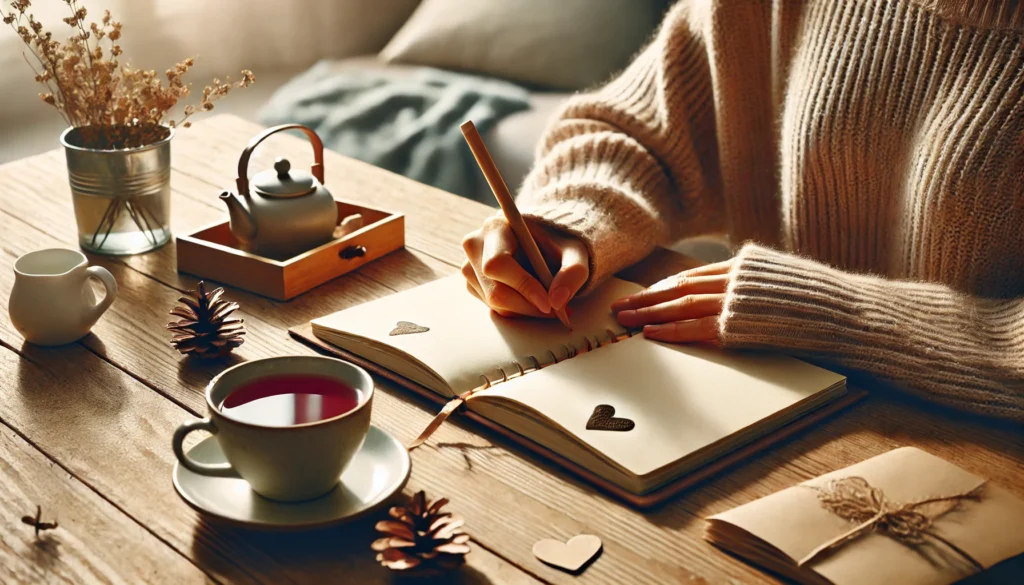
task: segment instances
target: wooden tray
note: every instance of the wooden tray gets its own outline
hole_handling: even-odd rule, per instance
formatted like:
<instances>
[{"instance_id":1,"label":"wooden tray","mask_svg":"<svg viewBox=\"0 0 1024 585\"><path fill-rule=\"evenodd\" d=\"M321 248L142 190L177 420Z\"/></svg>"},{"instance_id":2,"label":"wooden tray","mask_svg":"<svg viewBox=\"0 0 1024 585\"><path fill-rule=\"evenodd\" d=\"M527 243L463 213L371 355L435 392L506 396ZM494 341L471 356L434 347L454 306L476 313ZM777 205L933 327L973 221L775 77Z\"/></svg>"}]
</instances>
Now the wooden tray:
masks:
<instances>
[{"instance_id":1,"label":"wooden tray","mask_svg":"<svg viewBox=\"0 0 1024 585\"><path fill-rule=\"evenodd\" d=\"M244 251L231 233L228 222L216 224L190 235L176 237L177 267L179 271L246 290L277 300L286 301L404 246L404 216L343 201L336 201L339 220L355 213L362 214L364 227L356 231L286 260L275 260Z\"/></svg>"}]
</instances>

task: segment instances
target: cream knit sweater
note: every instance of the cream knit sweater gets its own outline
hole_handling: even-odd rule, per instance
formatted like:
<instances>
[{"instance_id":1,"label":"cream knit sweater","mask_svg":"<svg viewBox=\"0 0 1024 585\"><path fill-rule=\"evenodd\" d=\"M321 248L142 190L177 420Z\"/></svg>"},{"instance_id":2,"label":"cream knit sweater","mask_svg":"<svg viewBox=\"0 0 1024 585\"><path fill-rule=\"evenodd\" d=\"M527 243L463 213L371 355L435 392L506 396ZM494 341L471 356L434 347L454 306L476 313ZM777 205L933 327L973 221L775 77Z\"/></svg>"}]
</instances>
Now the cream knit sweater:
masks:
<instances>
[{"instance_id":1,"label":"cream knit sweater","mask_svg":"<svg viewBox=\"0 0 1024 585\"><path fill-rule=\"evenodd\" d=\"M1024 8L1019 0L680 0L668 15L655 40L620 77L593 93L574 96L550 127L518 200L528 216L576 235L590 246L592 285L679 237L718 232L745 246L739 252L719 328L724 346L782 350L868 374L938 403L1024 422Z\"/></svg>"}]
</instances>

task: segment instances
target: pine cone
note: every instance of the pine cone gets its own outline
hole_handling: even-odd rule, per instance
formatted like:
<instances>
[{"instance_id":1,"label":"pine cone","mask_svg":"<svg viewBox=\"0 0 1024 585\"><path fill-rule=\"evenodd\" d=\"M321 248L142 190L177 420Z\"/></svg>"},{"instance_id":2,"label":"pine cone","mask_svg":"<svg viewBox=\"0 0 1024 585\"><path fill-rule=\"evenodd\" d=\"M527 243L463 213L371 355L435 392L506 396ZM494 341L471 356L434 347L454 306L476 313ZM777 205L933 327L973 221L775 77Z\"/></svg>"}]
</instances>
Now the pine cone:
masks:
<instances>
[{"instance_id":1,"label":"pine cone","mask_svg":"<svg viewBox=\"0 0 1024 585\"><path fill-rule=\"evenodd\" d=\"M191 354L203 358L211 358L222 357L243 343L244 328L242 319L228 316L240 307L238 303L221 300L224 288L217 288L210 293L206 293L204 282L200 280L197 289L178 299L182 305L175 306L170 313L183 319L167 324L166 328L172 332L171 345L181 353L187 355Z\"/></svg>"},{"instance_id":2,"label":"pine cone","mask_svg":"<svg viewBox=\"0 0 1024 585\"><path fill-rule=\"evenodd\" d=\"M440 511L450 500L442 498L427 505L424 491L419 491L407 507L392 507L389 512L393 520L384 520L376 524L376 530L388 535L373 542L371 548L378 552L376 559L384 566L395 571L406 571L419 576L434 576L458 567L466 561L464 555L470 552L469 537L462 529L465 520L450 513Z\"/></svg>"}]
</instances>

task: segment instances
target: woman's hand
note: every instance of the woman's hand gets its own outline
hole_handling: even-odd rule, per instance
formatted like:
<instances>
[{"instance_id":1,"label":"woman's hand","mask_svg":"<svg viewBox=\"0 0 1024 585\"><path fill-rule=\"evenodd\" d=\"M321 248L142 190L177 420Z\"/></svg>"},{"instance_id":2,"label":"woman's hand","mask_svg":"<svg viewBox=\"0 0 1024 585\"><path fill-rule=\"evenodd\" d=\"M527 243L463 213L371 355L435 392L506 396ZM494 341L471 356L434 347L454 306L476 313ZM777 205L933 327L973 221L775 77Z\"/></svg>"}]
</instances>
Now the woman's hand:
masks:
<instances>
[{"instance_id":1,"label":"woman's hand","mask_svg":"<svg viewBox=\"0 0 1024 585\"><path fill-rule=\"evenodd\" d=\"M527 224L542 253L546 258L560 263L560 268L554 276L549 292L525 267L530 265L520 251L519 245L506 219L500 213L485 221L481 228L470 233L462 241L468 259L461 269L470 290L501 316L515 316L554 317L553 309L562 309L584 284L589 276L589 255L583 242L562 233L527 220Z\"/></svg>"},{"instance_id":2,"label":"woman's hand","mask_svg":"<svg viewBox=\"0 0 1024 585\"><path fill-rule=\"evenodd\" d=\"M719 318L723 307L733 262L729 260L685 271L658 282L647 289L614 302L612 308L620 324L630 328L643 327L644 337L667 342L701 342L716 341L718 337Z\"/></svg>"}]
</instances>

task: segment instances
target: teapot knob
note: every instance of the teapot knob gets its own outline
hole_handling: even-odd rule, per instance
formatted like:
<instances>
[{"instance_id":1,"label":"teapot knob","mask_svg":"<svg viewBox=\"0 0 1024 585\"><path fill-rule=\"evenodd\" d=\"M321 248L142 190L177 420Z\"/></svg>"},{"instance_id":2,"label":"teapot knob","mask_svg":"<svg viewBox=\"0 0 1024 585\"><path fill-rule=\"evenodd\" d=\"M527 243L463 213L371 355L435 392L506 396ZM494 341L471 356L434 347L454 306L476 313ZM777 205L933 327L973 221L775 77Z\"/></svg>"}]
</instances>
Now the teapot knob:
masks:
<instances>
[{"instance_id":1,"label":"teapot knob","mask_svg":"<svg viewBox=\"0 0 1024 585\"><path fill-rule=\"evenodd\" d=\"M287 159L278 157L275 161L274 168L279 178L283 178L287 177L289 173L291 168L291 164Z\"/></svg>"}]
</instances>

